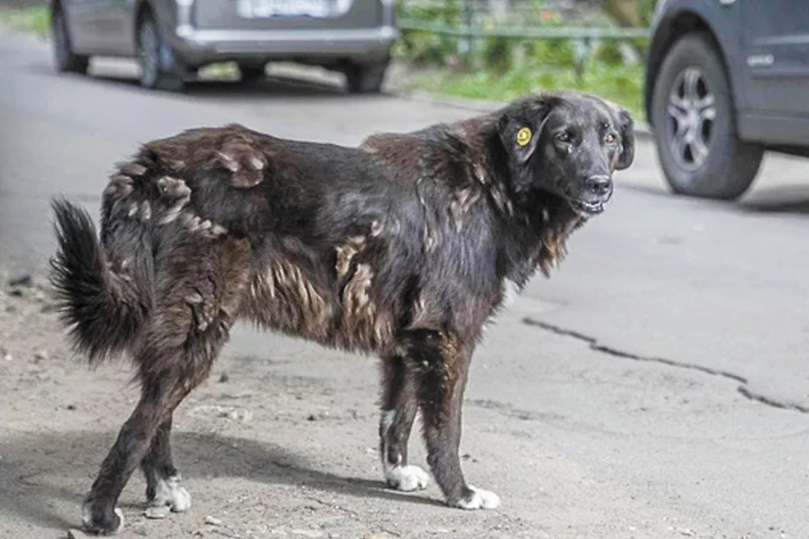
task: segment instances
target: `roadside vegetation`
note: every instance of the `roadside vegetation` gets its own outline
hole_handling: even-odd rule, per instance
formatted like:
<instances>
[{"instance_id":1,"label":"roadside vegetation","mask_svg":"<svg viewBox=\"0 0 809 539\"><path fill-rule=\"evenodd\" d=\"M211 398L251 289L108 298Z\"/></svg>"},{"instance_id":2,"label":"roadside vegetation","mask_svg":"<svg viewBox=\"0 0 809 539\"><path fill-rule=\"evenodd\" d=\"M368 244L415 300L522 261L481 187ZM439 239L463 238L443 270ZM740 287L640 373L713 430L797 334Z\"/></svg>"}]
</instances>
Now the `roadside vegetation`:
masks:
<instances>
[{"instance_id":1,"label":"roadside vegetation","mask_svg":"<svg viewBox=\"0 0 809 539\"><path fill-rule=\"evenodd\" d=\"M33 33L42 36L46 35L49 31L50 25L50 16L47 6L42 5L20 8L5 7L0 4L0 24L18 31Z\"/></svg>"},{"instance_id":2,"label":"roadside vegetation","mask_svg":"<svg viewBox=\"0 0 809 539\"><path fill-rule=\"evenodd\" d=\"M637 119L645 118L642 105L643 63L645 43L640 40L601 40L588 43L567 39L544 40L491 37L468 39L425 32L404 30L394 49L394 58L408 66L407 76L401 85L405 91L423 91L435 94L488 101L506 101L535 90L574 89L594 93L627 107ZM479 6L487 4L470 0L468 5L477 7L470 13L464 0L399 0L399 16L402 20L464 28L469 23L484 30L499 28L603 27L647 24L651 14L652 0L603 0L599 3L580 1L583 7L574 11L556 9L554 0L499 0L501 5L509 5L507 10L497 13ZM0 5L0 24L18 31L47 35L51 23L46 5L16 8Z\"/></svg>"},{"instance_id":3,"label":"roadside vegetation","mask_svg":"<svg viewBox=\"0 0 809 539\"><path fill-rule=\"evenodd\" d=\"M644 40L619 40L527 39L485 36L471 39L416 30L405 29L394 50L394 57L409 66L405 89L475 99L503 101L537 90L574 89L594 93L627 107L638 118L644 118L642 102L645 44ZM462 29L468 26L485 31L497 29L531 29L579 27L607 27L624 26L637 20L647 25L653 2L646 0L624 0L620 2L578 2L582 5L576 10L556 9L560 3L552 0L511 0L508 9L498 13L470 0L471 9L461 0L404 0L399 4L400 20ZM608 8L615 3L634 4L637 10L628 17L621 11L622 19Z\"/></svg>"}]
</instances>

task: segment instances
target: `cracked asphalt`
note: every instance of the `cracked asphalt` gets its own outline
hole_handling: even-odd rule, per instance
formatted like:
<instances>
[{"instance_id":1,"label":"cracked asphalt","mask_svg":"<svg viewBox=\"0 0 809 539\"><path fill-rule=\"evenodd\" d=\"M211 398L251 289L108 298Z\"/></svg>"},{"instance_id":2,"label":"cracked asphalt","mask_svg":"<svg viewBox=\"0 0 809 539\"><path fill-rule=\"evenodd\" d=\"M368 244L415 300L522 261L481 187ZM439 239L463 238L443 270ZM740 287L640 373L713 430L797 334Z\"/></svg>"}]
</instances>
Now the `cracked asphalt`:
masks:
<instances>
[{"instance_id":1,"label":"cracked asphalt","mask_svg":"<svg viewBox=\"0 0 809 539\"><path fill-rule=\"evenodd\" d=\"M470 483L498 492L505 504L497 511L468 513L443 507L436 486L408 497L382 490L376 452L376 361L239 327L210 380L178 409L175 455L196 503L189 513L152 521L142 517L142 480L134 479L120 502L129 523L122 537L368 537L384 532L395 537L706 538L804 538L809 536L809 221L809 161L769 155L752 192L736 205L694 200L668 195L650 141L639 139L636 164L618 176L616 194L606 211L571 238L568 258L549 280L537 276L513 306L489 329L473 363L464 416L463 464ZM107 449L137 398L125 365L110 364L90 372L67 351L44 289L15 295L6 285L7 276L33 273L38 284L53 247L48 206L50 197L64 193L97 214L101 192L114 163L135 152L137 144L191 127L237 122L277 136L353 145L377 131L405 131L474 114L462 108L389 96L355 98L324 82L300 82L278 77L250 86L223 82L195 85L185 96L143 92L133 85L131 65L116 60L96 63L93 78L55 75L45 42L0 31L0 276L0 499L0 537L60 538L79 523L78 505ZM424 465L424 451L414 435L412 462ZM211 515L222 525L204 524Z\"/></svg>"}]
</instances>

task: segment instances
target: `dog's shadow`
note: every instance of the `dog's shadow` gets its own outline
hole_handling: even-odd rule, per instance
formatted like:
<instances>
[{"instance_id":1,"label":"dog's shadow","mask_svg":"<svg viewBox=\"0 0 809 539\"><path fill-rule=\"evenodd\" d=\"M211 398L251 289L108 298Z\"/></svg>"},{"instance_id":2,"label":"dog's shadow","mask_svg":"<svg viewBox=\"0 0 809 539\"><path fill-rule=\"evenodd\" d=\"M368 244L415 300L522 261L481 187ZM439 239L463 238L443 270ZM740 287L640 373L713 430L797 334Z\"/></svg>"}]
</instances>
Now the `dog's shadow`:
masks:
<instances>
[{"instance_id":1,"label":"dog's shadow","mask_svg":"<svg viewBox=\"0 0 809 539\"><path fill-rule=\"evenodd\" d=\"M61 529L79 526L77 519L64 509L68 504L76 516L83 496L89 487L106 450L112 441L109 434L90 432L73 432L65 434L42 433L22 435L0 445L0 521L5 515L37 525ZM174 453L181 457L177 463L186 478L244 477L256 482L302 486L312 489L365 498L369 497L431 505L444 505L441 501L420 495L415 496L386 489L381 480L341 476L313 469L302 459L289 453L278 445L242 438L206 434L175 432L172 437ZM122 501L121 507L137 507Z\"/></svg>"}]
</instances>

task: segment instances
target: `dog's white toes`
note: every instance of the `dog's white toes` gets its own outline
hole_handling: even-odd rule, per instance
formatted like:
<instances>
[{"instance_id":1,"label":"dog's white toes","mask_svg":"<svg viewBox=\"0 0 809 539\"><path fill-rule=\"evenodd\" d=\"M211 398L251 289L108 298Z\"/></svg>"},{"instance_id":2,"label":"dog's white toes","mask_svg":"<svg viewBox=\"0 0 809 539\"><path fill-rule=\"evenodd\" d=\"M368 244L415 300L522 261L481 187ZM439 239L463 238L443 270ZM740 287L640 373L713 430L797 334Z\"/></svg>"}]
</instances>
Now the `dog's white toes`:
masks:
<instances>
[{"instance_id":1,"label":"dog's white toes","mask_svg":"<svg viewBox=\"0 0 809 539\"><path fill-rule=\"evenodd\" d=\"M116 534L121 531L124 526L125 521L123 512L118 508L114 508L114 512L119 518L120 519L118 527L112 532Z\"/></svg>"},{"instance_id":2,"label":"dog's white toes","mask_svg":"<svg viewBox=\"0 0 809 539\"><path fill-rule=\"evenodd\" d=\"M482 489L469 485L468 487L472 492L472 496L467 499L460 499L457 504L460 508L469 510L480 509L493 509L498 507L501 503L501 499L496 493Z\"/></svg>"},{"instance_id":3,"label":"dog's white toes","mask_svg":"<svg viewBox=\"0 0 809 539\"><path fill-rule=\"evenodd\" d=\"M430 478L429 474L419 467L413 465L397 466L385 469L386 482L391 487L401 491L407 492L424 489L429 484Z\"/></svg>"},{"instance_id":4,"label":"dog's white toes","mask_svg":"<svg viewBox=\"0 0 809 539\"><path fill-rule=\"evenodd\" d=\"M178 476L173 476L166 479L159 480L155 489L155 498L149 503L154 506L168 505L173 512L183 512L187 510L191 507L191 495L187 490L179 485L180 479Z\"/></svg>"}]
</instances>

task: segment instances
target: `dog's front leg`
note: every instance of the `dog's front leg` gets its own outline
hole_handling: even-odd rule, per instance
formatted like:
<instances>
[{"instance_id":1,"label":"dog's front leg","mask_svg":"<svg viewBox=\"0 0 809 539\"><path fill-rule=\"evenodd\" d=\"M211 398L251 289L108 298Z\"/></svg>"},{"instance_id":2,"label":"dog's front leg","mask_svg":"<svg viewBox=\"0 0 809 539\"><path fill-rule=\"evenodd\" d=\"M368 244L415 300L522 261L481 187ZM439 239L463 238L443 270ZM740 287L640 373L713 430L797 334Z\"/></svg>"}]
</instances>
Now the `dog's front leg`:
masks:
<instances>
[{"instance_id":1,"label":"dog's front leg","mask_svg":"<svg viewBox=\"0 0 809 539\"><path fill-rule=\"evenodd\" d=\"M495 493L476 488L466 483L460 466L459 449L461 434L461 411L467 375L473 349L456 335L446 332L425 331L416 334L409 347L409 358L418 381L417 393L424 424L424 435L428 453L428 462L435 478L442 490L449 505L465 509L496 508L500 503L500 499Z\"/></svg>"}]
</instances>

